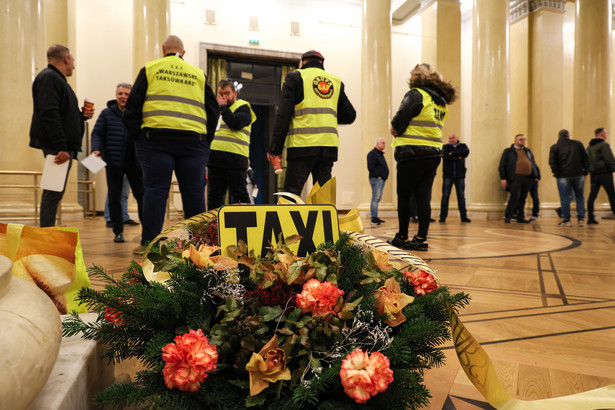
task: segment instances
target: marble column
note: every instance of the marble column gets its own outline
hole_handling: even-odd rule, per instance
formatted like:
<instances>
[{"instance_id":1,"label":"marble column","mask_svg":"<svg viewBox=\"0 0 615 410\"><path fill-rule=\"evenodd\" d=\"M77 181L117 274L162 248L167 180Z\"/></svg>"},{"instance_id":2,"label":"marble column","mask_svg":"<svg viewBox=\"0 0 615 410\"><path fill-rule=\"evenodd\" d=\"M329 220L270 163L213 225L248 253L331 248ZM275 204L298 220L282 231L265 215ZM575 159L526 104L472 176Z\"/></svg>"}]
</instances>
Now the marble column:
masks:
<instances>
[{"instance_id":1,"label":"marble column","mask_svg":"<svg viewBox=\"0 0 615 410\"><path fill-rule=\"evenodd\" d=\"M565 0L559 1L550 0L549 4L560 7L544 7L533 10L529 16L530 24L529 82L532 86L529 93L528 116L528 145L534 152L537 164L541 169L543 178L539 185L539 194L541 201L541 208L554 209L560 206L558 190L548 165L550 147L557 142L559 129L564 128L564 71L555 67L563 67L564 59L563 24L564 22ZM535 6L539 4L548 2L535 2ZM511 124L514 132L515 124Z\"/></svg>"},{"instance_id":2,"label":"marble column","mask_svg":"<svg viewBox=\"0 0 615 410\"><path fill-rule=\"evenodd\" d=\"M469 136L461 135L461 104L459 99L461 90L461 16L459 0L437 0L421 13L422 25L422 62L430 64L443 74L445 79L453 84L457 90L457 101L447 107L450 113L443 129L443 142L447 144L449 135L453 133L457 134L460 140L469 145ZM440 205L442 181L442 172L440 167L433 185L432 196L432 209L439 209ZM457 209L457 202L454 196L449 203L449 210ZM466 189L466 198L470 204L471 193L470 189Z\"/></svg>"},{"instance_id":3,"label":"marble column","mask_svg":"<svg viewBox=\"0 0 615 410\"><path fill-rule=\"evenodd\" d=\"M610 22L611 14L610 10L611 2L607 0L576 0L576 7L574 78L574 108L573 137L587 143L594 135L593 131L599 127L607 127L610 131L611 97L611 39Z\"/></svg>"},{"instance_id":4,"label":"marble column","mask_svg":"<svg viewBox=\"0 0 615 410\"><path fill-rule=\"evenodd\" d=\"M145 63L151 60L162 57L162 43L166 36L170 34L170 0L133 0L133 70L135 78Z\"/></svg>"},{"instance_id":5,"label":"marble column","mask_svg":"<svg viewBox=\"0 0 615 410\"><path fill-rule=\"evenodd\" d=\"M471 129L472 137L471 153L469 159L471 200L469 210L475 212L498 212L496 217L501 218L507 197L505 192L499 192L500 186L498 167L502 151L512 143L509 115L509 50L508 46L509 24L509 2L488 0L474 0L473 8L472 89Z\"/></svg>"},{"instance_id":6,"label":"marble column","mask_svg":"<svg viewBox=\"0 0 615 410\"><path fill-rule=\"evenodd\" d=\"M393 194L394 180L394 166L393 151L390 145L392 138L389 131L392 114L391 109L391 27L390 2L378 0L363 0L362 16L362 76L361 112L370 114L360 116L361 124L361 133L362 155L360 159L361 163L361 209L368 209L371 198L371 187L368 182L368 172L366 166L366 156L374 147L376 137L384 137L388 143L385 152L388 165L391 171L391 177L387 180L379 207L380 211L392 210L396 208L396 198Z\"/></svg>"},{"instance_id":7,"label":"marble column","mask_svg":"<svg viewBox=\"0 0 615 410\"><path fill-rule=\"evenodd\" d=\"M36 74L46 66L43 25L42 0L5 0L0 8L0 48L5 56L0 61L0 77L4 80L0 94L0 170L19 170L38 171L42 169L43 157L38 150L28 147L30 122L32 114L31 84ZM29 190L1 188L0 193L0 217L10 217L15 214L32 213L33 207L33 193ZM1 176L1 184L32 184L32 178Z\"/></svg>"}]
</instances>

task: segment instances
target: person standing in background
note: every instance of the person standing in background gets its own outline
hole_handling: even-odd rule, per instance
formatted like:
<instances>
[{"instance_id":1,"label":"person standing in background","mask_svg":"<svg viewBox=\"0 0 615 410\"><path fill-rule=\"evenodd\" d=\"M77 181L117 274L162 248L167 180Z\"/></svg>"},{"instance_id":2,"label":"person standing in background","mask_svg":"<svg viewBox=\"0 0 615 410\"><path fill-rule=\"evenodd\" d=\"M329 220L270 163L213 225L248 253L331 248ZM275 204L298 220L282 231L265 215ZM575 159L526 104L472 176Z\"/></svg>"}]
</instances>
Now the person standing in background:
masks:
<instances>
[{"instance_id":1,"label":"person standing in background","mask_svg":"<svg viewBox=\"0 0 615 410\"><path fill-rule=\"evenodd\" d=\"M69 160L66 177L62 191L43 190L40 207L40 227L55 226L57 208L64 194L66 183L72 162L81 150L85 121L92 118L95 109L79 109L77 97L67 81L67 77L71 76L75 67L73 55L67 47L55 43L47 51L48 66L37 75L32 85L33 109L30 132L30 141L29 146L42 150L44 156L53 155L55 164L62 164Z\"/></svg>"},{"instance_id":2,"label":"person standing in background","mask_svg":"<svg viewBox=\"0 0 615 410\"><path fill-rule=\"evenodd\" d=\"M125 176L127 178L138 206L139 219L142 220L143 184L141 167L136 157L135 152L134 140L128 137L128 133L122 121L122 114L125 110L132 86L127 83L119 83L116 88L116 98L107 102L107 106L99 116L92 132L92 153L102 158L107 164L105 170L108 190L110 217L114 235L114 242L124 242L123 229L124 221L122 213L122 194Z\"/></svg>"},{"instance_id":3,"label":"person standing in background","mask_svg":"<svg viewBox=\"0 0 615 410\"><path fill-rule=\"evenodd\" d=\"M448 138L449 143L443 146L443 177L441 207L439 221L441 223L445 223L448 213L449 200L453 184L455 187L458 205L461 221L465 223L470 223L471 221L467 216L465 200L465 177L466 173L465 160L469 154L469 149L466 144L461 143L454 132Z\"/></svg>"},{"instance_id":4,"label":"person standing in background","mask_svg":"<svg viewBox=\"0 0 615 410\"><path fill-rule=\"evenodd\" d=\"M442 155L442 130L448 114L447 106L456 100L456 91L450 82L445 82L442 75L428 64L417 64L411 72L409 84L410 89L405 95L397 112L391 122L391 133L395 139L393 143L395 150L394 156L397 162L397 185L399 230L390 242L394 246L409 250L428 251L427 237L431 216L431 196L433 183ZM419 223L418 231L412 240L408 240L408 231L410 219L410 199L413 194L416 200Z\"/></svg>"},{"instance_id":5,"label":"person standing in background","mask_svg":"<svg viewBox=\"0 0 615 410\"><path fill-rule=\"evenodd\" d=\"M369 173L369 180L372 190L372 195L370 207L371 224L377 225L386 222L378 217L378 205L381 199L385 182L389 175L389 171L385 156L384 155L385 139L380 137L376 139L375 147L367 154L367 166Z\"/></svg>"},{"instance_id":6,"label":"person standing in background","mask_svg":"<svg viewBox=\"0 0 615 410\"><path fill-rule=\"evenodd\" d=\"M607 137L607 129L598 127L595 131L595 138L590 141L587 150L589 158L590 186L590 192L587 205L588 211L588 224L598 224L595 218L594 211L594 202L598 194L600 187L604 188L607 194L612 213L615 215L615 189L612 175L615 170L615 159L609 145L606 141Z\"/></svg>"},{"instance_id":7,"label":"person standing in background","mask_svg":"<svg viewBox=\"0 0 615 410\"><path fill-rule=\"evenodd\" d=\"M154 239L162 230L173 171L176 175L181 195L185 220L205 211L206 166L210 153L210 143L213 139L219 115L219 106L202 70L184 61L185 50L182 40L173 34L163 41L162 50L164 57L149 62L140 71L135 81L122 118L130 135L135 139L136 153L143 171L144 191L141 245L133 253L141 253L145 245Z\"/></svg>"},{"instance_id":8,"label":"person standing in background","mask_svg":"<svg viewBox=\"0 0 615 410\"><path fill-rule=\"evenodd\" d=\"M238 98L234 83L229 79L224 79L219 81L217 89L217 100L220 107L221 123L220 128L215 132L215 136L211 146L211 152L207 166L208 172L208 186L207 190L208 198L208 209L216 209L223 205L225 201L227 189L235 202L244 204L251 203L250 199L251 193L248 193L246 186L247 171L249 166L251 124L256 120L256 116L247 101Z\"/></svg>"}]
</instances>

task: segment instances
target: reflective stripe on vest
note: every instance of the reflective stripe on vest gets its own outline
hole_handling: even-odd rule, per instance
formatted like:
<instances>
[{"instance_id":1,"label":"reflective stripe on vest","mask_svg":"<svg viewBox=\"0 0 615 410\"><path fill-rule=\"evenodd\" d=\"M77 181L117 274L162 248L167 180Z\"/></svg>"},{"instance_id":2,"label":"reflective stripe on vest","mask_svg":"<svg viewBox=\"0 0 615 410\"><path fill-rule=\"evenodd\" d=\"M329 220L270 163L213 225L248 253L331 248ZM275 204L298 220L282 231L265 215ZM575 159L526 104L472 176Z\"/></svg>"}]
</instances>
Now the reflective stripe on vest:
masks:
<instances>
[{"instance_id":1,"label":"reflective stripe on vest","mask_svg":"<svg viewBox=\"0 0 615 410\"><path fill-rule=\"evenodd\" d=\"M448 114L448 109L436 104L427 92L419 88L413 88L422 94L423 108L418 116L414 117L410 122L405 131L394 140L392 146L413 145L418 145L442 148L442 129Z\"/></svg>"},{"instance_id":2,"label":"reflective stripe on vest","mask_svg":"<svg viewBox=\"0 0 615 410\"><path fill-rule=\"evenodd\" d=\"M148 87L143 108L143 119L142 128L161 128L191 131L201 134L206 134L207 117L205 109L205 76L201 70L187 63L178 56L168 56L147 63L145 67L148 83Z\"/></svg>"},{"instance_id":3,"label":"reflective stripe on vest","mask_svg":"<svg viewBox=\"0 0 615 410\"><path fill-rule=\"evenodd\" d=\"M256 120L256 116L248 102L244 100L238 99L228 108L234 113L239 108L245 105L247 105L250 110L251 116L251 123L240 130L235 131L229 128L227 124L222 120L220 128L216 131L214 140L211 145L211 149L214 150L229 152L249 157L249 152L251 128L251 124Z\"/></svg>"},{"instance_id":4,"label":"reflective stripe on vest","mask_svg":"<svg viewBox=\"0 0 615 410\"><path fill-rule=\"evenodd\" d=\"M293 117L290 125L286 142L286 146L290 148L297 147L327 146L338 147L338 136L337 109L341 86L341 79L337 76L315 67L298 70L302 78L304 97L303 101L296 105Z\"/></svg>"}]
</instances>

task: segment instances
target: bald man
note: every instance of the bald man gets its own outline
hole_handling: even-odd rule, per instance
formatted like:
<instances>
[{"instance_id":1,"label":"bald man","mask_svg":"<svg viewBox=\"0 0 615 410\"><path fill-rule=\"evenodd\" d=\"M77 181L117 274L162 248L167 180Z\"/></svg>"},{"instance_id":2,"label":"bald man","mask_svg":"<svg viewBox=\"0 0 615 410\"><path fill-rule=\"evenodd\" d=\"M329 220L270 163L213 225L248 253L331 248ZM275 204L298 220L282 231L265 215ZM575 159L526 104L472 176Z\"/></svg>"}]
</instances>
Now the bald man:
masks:
<instances>
[{"instance_id":1,"label":"bald man","mask_svg":"<svg viewBox=\"0 0 615 410\"><path fill-rule=\"evenodd\" d=\"M144 187L142 231L141 244L134 252L139 253L147 243L153 240L162 230L172 175L175 171L182 199L185 219L205 211L205 171L210 152L210 144L214 136L219 114L219 107L214 93L207 83L203 71L182 60L185 52L182 40L178 36L170 35L163 41L162 50L164 57L147 63L140 71L135 81L123 115L123 120L131 137L135 140L136 154L142 168Z\"/></svg>"},{"instance_id":2,"label":"bald man","mask_svg":"<svg viewBox=\"0 0 615 410\"><path fill-rule=\"evenodd\" d=\"M30 133L30 146L42 150L44 156L54 156L54 162L59 165L68 161L68 170L70 170L72 161L81 150L84 127L84 121L93 117L94 109L84 110L80 109L76 95L67 81L67 77L71 76L75 67L73 55L67 47L55 43L47 51L48 66L37 75L32 85L33 111ZM57 209L64 193L65 184L61 192L43 190L40 208L40 227L55 226Z\"/></svg>"}]
</instances>

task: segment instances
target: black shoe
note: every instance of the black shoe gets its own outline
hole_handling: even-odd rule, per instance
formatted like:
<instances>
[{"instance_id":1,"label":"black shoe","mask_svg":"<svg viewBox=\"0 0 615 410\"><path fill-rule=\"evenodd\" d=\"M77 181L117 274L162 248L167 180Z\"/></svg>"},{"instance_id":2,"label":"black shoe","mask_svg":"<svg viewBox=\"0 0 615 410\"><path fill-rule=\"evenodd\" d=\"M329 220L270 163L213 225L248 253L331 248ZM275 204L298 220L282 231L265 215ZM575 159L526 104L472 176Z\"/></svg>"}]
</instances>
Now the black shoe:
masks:
<instances>
[{"instance_id":1,"label":"black shoe","mask_svg":"<svg viewBox=\"0 0 615 410\"><path fill-rule=\"evenodd\" d=\"M380 223L385 223L386 221L379 218L374 218Z\"/></svg>"},{"instance_id":2,"label":"black shoe","mask_svg":"<svg viewBox=\"0 0 615 410\"><path fill-rule=\"evenodd\" d=\"M372 217L370 223L373 225L380 225L380 222L378 218Z\"/></svg>"},{"instance_id":3,"label":"black shoe","mask_svg":"<svg viewBox=\"0 0 615 410\"><path fill-rule=\"evenodd\" d=\"M432 218L430 218L430 222L436 222L436 220Z\"/></svg>"},{"instance_id":4,"label":"black shoe","mask_svg":"<svg viewBox=\"0 0 615 410\"><path fill-rule=\"evenodd\" d=\"M471 220L469 218L465 217L466 218L461 218L461 222L466 223L471 223Z\"/></svg>"},{"instance_id":5,"label":"black shoe","mask_svg":"<svg viewBox=\"0 0 615 410\"><path fill-rule=\"evenodd\" d=\"M590 225L596 225L600 223L594 219L588 219L587 224Z\"/></svg>"},{"instance_id":6,"label":"black shoe","mask_svg":"<svg viewBox=\"0 0 615 410\"><path fill-rule=\"evenodd\" d=\"M439 223L445 223L445 218L440 218L439 221Z\"/></svg>"},{"instance_id":7,"label":"black shoe","mask_svg":"<svg viewBox=\"0 0 615 410\"><path fill-rule=\"evenodd\" d=\"M562 218L562 211L561 206L560 208L556 208L555 211L560 218Z\"/></svg>"},{"instance_id":8,"label":"black shoe","mask_svg":"<svg viewBox=\"0 0 615 410\"><path fill-rule=\"evenodd\" d=\"M517 223L522 223L526 224L530 223L530 221L525 219L517 219Z\"/></svg>"},{"instance_id":9,"label":"black shoe","mask_svg":"<svg viewBox=\"0 0 615 410\"><path fill-rule=\"evenodd\" d=\"M113 227L113 223L110 221L106 221L106 226L107 228L111 228Z\"/></svg>"},{"instance_id":10,"label":"black shoe","mask_svg":"<svg viewBox=\"0 0 615 410\"><path fill-rule=\"evenodd\" d=\"M122 222L124 223L122 224L127 225L139 225L139 223L131 219L129 219Z\"/></svg>"},{"instance_id":11,"label":"black shoe","mask_svg":"<svg viewBox=\"0 0 615 410\"><path fill-rule=\"evenodd\" d=\"M407 235L400 235L398 232L393 239L386 241L390 244L397 247L402 247L407 242Z\"/></svg>"},{"instance_id":12,"label":"black shoe","mask_svg":"<svg viewBox=\"0 0 615 410\"><path fill-rule=\"evenodd\" d=\"M415 217L411 217L410 222L414 223L418 223L418 218Z\"/></svg>"},{"instance_id":13,"label":"black shoe","mask_svg":"<svg viewBox=\"0 0 615 410\"><path fill-rule=\"evenodd\" d=\"M115 236L113 241L116 243L121 243L125 242L124 238L123 233L117 233Z\"/></svg>"},{"instance_id":14,"label":"black shoe","mask_svg":"<svg viewBox=\"0 0 615 410\"><path fill-rule=\"evenodd\" d=\"M504 220L505 223L509 224L511 222L511 218L505 217Z\"/></svg>"},{"instance_id":15,"label":"black shoe","mask_svg":"<svg viewBox=\"0 0 615 410\"><path fill-rule=\"evenodd\" d=\"M417 238L415 235L411 241L408 241L401 247L405 250L426 251L428 250L428 243L425 238L422 240Z\"/></svg>"}]
</instances>

